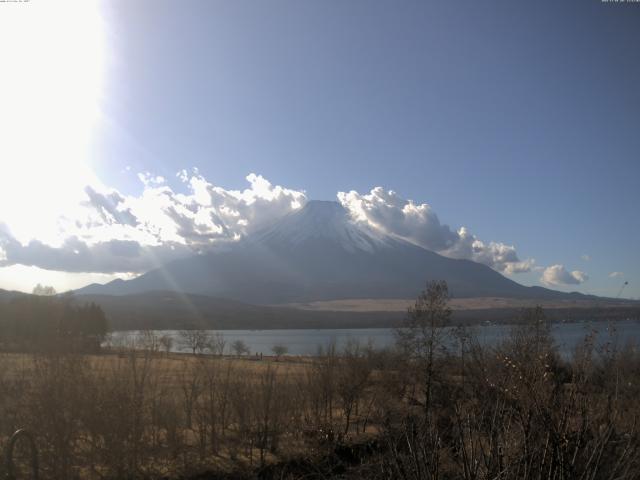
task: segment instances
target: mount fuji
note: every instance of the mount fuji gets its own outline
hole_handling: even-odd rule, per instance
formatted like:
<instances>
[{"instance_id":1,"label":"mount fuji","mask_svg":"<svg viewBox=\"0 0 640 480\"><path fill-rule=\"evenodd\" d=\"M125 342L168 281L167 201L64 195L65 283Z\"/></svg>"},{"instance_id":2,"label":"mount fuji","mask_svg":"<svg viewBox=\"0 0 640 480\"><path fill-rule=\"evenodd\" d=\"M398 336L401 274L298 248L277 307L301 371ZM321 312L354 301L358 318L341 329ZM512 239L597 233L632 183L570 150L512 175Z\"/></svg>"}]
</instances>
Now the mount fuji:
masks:
<instances>
[{"instance_id":1,"label":"mount fuji","mask_svg":"<svg viewBox=\"0 0 640 480\"><path fill-rule=\"evenodd\" d=\"M279 304L347 299L370 299L415 298L429 280L446 280L452 297L497 297L539 299L566 299L584 296L575 293L569 294L538 287L525 287L505 277L487 266L467 260L451 259L355 222L338 202L310 201L302 208L285 216L269 226L239 241L224 245L208 253L174 261L131 280L117 280L103 285L93 284L76 291L75 294L128 295L156 291L168 291L211 296L256 304Z\"/></svg>"}]
</instances>

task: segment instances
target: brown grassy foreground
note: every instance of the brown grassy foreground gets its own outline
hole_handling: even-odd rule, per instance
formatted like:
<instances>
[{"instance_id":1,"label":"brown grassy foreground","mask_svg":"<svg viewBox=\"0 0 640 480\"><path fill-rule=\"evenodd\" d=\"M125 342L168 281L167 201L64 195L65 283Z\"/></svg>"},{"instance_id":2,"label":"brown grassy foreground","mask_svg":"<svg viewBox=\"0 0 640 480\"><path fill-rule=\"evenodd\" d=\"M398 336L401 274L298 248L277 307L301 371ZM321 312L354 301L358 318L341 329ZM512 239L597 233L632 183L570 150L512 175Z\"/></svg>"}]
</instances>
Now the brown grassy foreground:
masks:
<instances>
[{"instance_id":1,"label":"brown grassy foreground","mask_svg":"<svg viewBox=\"0 0 640 480\"><path fill-rule=\"evenodd\" d=\"M589 336L570 362L559 359L544 324L536 319L515 330L509 342L494 348L481 348L468 331L458 331L459 348L447 352L439 350L438 328L425 331L435 354L431 357L407 351L379 352L353 344L339 354L331 350L315 358L256 361L223 357L162 354L156 351L128 351L99 355L53 353L0 355L0 447L4 447L9 433L24 426L37 435L43 479L210 478L258 478L555 479L640 479L640 438L635 424L640 413L640 354L634 347L620 348L612 343L597 349Z\"/></svg>"}]
</instances>

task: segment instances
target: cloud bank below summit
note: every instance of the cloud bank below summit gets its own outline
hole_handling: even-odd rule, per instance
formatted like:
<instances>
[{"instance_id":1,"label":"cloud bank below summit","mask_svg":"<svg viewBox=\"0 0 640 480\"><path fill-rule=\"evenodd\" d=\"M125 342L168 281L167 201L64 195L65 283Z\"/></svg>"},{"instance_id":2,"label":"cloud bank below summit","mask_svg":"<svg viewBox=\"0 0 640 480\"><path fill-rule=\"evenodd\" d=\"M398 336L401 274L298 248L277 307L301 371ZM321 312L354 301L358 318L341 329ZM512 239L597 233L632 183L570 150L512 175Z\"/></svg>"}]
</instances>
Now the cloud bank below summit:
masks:
<instances>
[{"instance_id":1,"label":"cloud bank below summit","mask_svg":"<svg viewBox=\"0 0 640 480\"><path fill-rule=\"evenodd\" d=\"M245 178L249 184L244 190L230 190L214 185L196 171L180 171L177 176L186 187L187 193L177 192L169 186L164 178L145 173L138 175L143 187L140 195L125 195L113 189L84 186L85 200L71 218L61 214L57 222L56 237L60 239L56 244L45 244L40 238L51 238L51 231L39 237L35 231L32 238L14 238L10 226L0 222L0 266L24 265L65 272L122 273L142 273L175 259L203 252L230 241L236 241L267 224L303 206L307 200L306 192L272 184L263 177L252 173ZM367 195L354 191L337 193L337 199L350 214L353 220L452 258L473 260L506 274L528 272L536 268L534 259L520 259L514 246L492 241L482 241L463 227L456 230L441 222L431 206L425 203L417 204L381 187L374 187ZM560 264L545 269L541 281L555 285L578 285L588 278L583 272L569 272Z\"/></svg>"}]
</instances>

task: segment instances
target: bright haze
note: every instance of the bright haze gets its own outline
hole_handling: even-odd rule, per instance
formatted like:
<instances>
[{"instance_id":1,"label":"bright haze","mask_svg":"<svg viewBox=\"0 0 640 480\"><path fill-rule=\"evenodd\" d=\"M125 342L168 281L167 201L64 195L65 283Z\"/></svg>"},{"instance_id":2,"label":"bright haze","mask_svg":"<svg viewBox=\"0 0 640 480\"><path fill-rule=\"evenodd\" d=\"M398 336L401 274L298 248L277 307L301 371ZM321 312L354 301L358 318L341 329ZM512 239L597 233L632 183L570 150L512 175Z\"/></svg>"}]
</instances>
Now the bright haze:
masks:
<instances>
[{"instance_id":1,"label":"bright haze","mask_svg":"<svg viewBox=\"0 0 640 480\"><path fill-rule=\"evenodd\" d=\"M640 9L635 5L595 1L481 2L275 1L271 2L33 1L26 3L0 3L0 56L3 70L0 92L0 289L30 291L39 282L63 291L118 279L132 279L164 265L205 254L262 232L314 200L328 200L371 238L391 238L453 259L477 262L520 284L613 297L640 298L639 211L640 200L640 63L636 47L640 41Z\"/></svg>"}]
</instances>

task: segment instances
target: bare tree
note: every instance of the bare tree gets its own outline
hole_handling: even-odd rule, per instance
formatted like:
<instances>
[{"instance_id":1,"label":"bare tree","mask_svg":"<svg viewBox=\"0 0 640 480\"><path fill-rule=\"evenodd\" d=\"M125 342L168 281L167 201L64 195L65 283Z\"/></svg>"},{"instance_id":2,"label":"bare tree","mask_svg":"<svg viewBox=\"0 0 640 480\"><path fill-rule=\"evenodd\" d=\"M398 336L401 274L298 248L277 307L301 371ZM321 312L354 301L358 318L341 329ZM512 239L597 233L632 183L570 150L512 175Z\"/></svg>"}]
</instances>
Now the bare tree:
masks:
<instances>
[{"instance_id":1,"label":"bare tree","mask_svg":"<svg viewBox=\"0 0 640 480\"><path fill-rule=\"evenodd\" d=\"M33 288L32 293L33 295L46 296L54 296L58 293L57 292L55 288L51 286L44 286L39 283Z\"/></svg>"},{"instance_id":2,"label":"bare tree","mask_svg":"<svg viewBox=\"0 0 640 480\"><path fill-rule=\"evenodd\" d=\"M227 343L222 333L217 332L214 334L209 336L209 348L212 354L221 356L224 355L224 351Z\"/></svg>"},{"instance_id":3,"label":"bare tree","mask_svg":"<svg viewBox=\"0 0 640 480\"><path fill-rule=\"evenodd\" d=\"M302 386L309 395L310 407L310 415L315 427L326 426L333 421L334 404L336 389L338 365L339 361L335 342L331 342L326 348L319 346L317 356L307 371Z\"/></svg>"},{"instance_id":4,"label":"bare tree","mask_svg":"<svg viewBox=\"0 0 640 480\"><path fill-rule=\"evenodd\" d=\"M367 357L367 350L363 350L357 341L350 340L345 347L342 357L341 367L338 373L336 389L339 397L345 421L344 435L348 434L351 422L352 415L354 411L357 413L359 404L369 380L372 369L371 363Z\"/></svg>"},{"instance_id":5,"label":"bare tree","mask_svg":"<svg viewBox=\"0 0 640 480\"><path fill-rule=\"evenodd\" d=\"M231 343L231 347L237 356L241 356L246 353L247 355L250 351L249 348L243 340L239 339Z\"/></svg>"},{"instance_id":6,"label":"bare tree","mask_svg":"<svg viewBox=\"0 0 640 480\"><path fill-rule=\"evenodd\" d=\"M193 412L203 389L203 381L200 369L187 364L184 369L181 375L182 381L180 385L183 396L183 404L185 416L185 426L191 430L192 426Z\"/></svg>"},{"instance_id":7,"label":"bare tree","mask_svg":"<svg viewBox=\"0 0 640 480\"><path fill-rule=\"evenodd\" d=\"M137 347L143 350L148 351L153 353L158 351L160 347L160 340L158 336L154 334L151 330L143 330L137 340Z\"/></svg>"},{"instance_id":8,"label":"bare tree","mask_svg":"<svg viewBox=\"0 0 640 480\"><path fill-rule=\"evenodd\" d=\"M184 330L180 331L180 336L183 347L191 350L193 355L202 354L210 346L210 334L205 330L201 330Z\"/></svg>"},{"instance_id":9,"label":"bare tree","mask_svg":"<svg viewBox=\"0 0 640 480\"><path fill-rule=\"evenodd\" d=\"M278 359L282 356L287 354L288 352L288 347L282 344L276 344L272 347L272 351L277 358Z\"/></svg>"},{"instance_id":10,"label":"bare tree","mask_svg":"<svg viewBox=\"0 0 640 480\"><path fill-rule=\"evenodd\" d=\"M424 410L428 413L431 405L432 397L432 389L434 373L434 357L436 350L444 346L445 331L443 327L449 324L451 316L451 310L448 305L449 296L446 281L433 281L427 283L426 289L418 296L414 305L409 308L407 316L402 326L396 332L399 345L411 356L418 360L423 375L424 401Z\"/></svg>"},{"instance_id":11,"label":"bare tree","mask_svg":"<svg viewBox=\"0 0 640 480\"><path fill-rule=\"evenodd\" d=\"M159 343L162 347L167 355L170 353L173 346L173 338L169 335L164 334L166 335L161 336L159 340Z\"/></svg>"}]
</instances>

